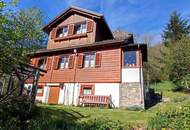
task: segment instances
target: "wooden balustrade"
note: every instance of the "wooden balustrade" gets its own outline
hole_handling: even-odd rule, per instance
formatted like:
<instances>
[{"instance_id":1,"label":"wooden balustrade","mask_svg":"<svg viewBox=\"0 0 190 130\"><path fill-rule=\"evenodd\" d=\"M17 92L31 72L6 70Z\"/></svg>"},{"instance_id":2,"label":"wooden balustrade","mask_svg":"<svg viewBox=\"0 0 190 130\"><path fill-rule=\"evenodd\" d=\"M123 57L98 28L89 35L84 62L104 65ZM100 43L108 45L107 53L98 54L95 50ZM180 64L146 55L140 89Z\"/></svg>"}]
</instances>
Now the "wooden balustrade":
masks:
<instances>
[{"instance_id":1,"label":"wooden balustrade","mask_svg":"<svg viewBox=\"0 0 190 130\"><path fill-rule=\"evenodd\" d=\"M80 96L79 99L79 104L83 106L105 106L109 107L110 105L110 96L106 96L92 95L82 95L84 96Z\"/></svg>"}]
</instances>

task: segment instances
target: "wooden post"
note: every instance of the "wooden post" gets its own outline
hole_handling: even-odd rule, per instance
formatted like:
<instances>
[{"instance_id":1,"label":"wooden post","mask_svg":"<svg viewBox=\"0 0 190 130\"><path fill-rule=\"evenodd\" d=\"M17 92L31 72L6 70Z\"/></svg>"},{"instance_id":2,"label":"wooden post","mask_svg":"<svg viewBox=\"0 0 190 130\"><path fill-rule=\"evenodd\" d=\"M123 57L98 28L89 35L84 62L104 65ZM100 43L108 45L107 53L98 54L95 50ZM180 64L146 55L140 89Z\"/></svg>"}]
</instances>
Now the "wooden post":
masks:
<instances>
[{"instance_id":1,"label":"wooden post","mask_svg":"<svg viewBox=\"0 0 190 130\"><path fill-rule=\"evenodd\" d=\"M38 69L36 69L35 74L33 81L33 84L31 94L31 100L30 111L35 103L36 96L37 90L37 85L39 78L40 74L40 70Z\"/></svg>"}]
</instances>

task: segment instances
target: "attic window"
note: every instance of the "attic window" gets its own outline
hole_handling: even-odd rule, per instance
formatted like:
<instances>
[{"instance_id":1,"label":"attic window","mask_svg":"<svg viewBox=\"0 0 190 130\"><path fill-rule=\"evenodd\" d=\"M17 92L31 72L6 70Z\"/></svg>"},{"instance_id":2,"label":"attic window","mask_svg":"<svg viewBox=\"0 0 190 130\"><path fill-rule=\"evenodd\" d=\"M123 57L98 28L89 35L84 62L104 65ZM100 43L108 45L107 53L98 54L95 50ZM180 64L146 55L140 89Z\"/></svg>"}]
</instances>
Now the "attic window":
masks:
<instances>
[{"instance_id":1,"label":"attic window","mask_svg":"<svg viewBox=\"0 0 190 130\"><path fill-rule=\"evenodd\" d=\"M67 26L63 26L63 27L58 28L57 32L56 37L63 37L68 35L68 27Z\"/></svg>"},{"instance_id":2,"label":"attic window","mask_svg":"<svg viewBox=\"0 0 190 130\"><path fill-rule=\"evenodd\" d=\"M75 25L74 30L74 34L79 34L88 32L87 31L87 29L86 22L82 22L84 23L77 24Z\"/></svg>"}]
</instances>

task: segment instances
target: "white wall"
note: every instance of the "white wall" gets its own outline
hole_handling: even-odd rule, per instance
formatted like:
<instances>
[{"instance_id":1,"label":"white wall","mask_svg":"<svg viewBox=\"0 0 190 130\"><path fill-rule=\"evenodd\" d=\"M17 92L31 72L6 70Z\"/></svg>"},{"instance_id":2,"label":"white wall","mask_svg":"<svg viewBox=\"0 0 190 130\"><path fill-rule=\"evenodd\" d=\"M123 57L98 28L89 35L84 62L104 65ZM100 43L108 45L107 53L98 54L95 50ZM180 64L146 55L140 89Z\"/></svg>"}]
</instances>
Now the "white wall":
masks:
<instances>
[{"instance_id":1,"label":"white wall","mask_svg":"<svg viewBox=\"0 0 190 130\"><path fill-rule=\"evenodd\" d=\"M43 96L42 99L42 103L48 103L49 93L50 90L49 86L45 85L47 86L44 86Z\"/></svg>"},{"instance_id":2,"label":"white wall","mask_svg":"<svg viewBox=\"0 0 190 130\"><path fill-rule=\"evenodd\" d=\"M120 84L118 83L96 83L95 86L95 95L103 95L107 96L111 95L113 104L116 106L114 107L119 107L119 88Z\"/></svg>"},{"instance_id":3,"label":"white wall","mask_svg":"<svg viewBox=\"0 0 190 130\"><path fill-rule=\"evenodd\" d=\"M65 83L63 89L60 90L59 98L58 102L59 104L70 105L75 105L75 107L78 103L79 89L80 91L79 84L75 83L77 84L71 83Z\"/></svg>"},{"instance_id":4,"label":"white wall","mask_svg":"<svg viewBox=\"0 0 190 130\"><path fill-rule=\"evenodd\" d=\"M140 82L140 69L138 68L123 68L122 71L122 80L123 84L125 82Z\"/></svg>"}]
</instances>

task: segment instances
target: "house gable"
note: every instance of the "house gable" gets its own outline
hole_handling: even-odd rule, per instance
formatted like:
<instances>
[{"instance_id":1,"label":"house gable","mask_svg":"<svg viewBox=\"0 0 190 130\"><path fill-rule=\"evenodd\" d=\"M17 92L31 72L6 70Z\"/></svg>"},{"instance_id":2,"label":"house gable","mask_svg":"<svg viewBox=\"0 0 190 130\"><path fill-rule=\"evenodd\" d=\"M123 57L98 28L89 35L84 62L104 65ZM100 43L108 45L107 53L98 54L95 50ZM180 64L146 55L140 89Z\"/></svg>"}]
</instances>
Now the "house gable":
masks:
<instances>
[{"instance_id":1,"label":"house gable","mask_svg":"<svg viewBox=\"0 0 190 130\"><path fill-rule=\"evenodd\" d=\"M71 7L68 9L49 23L48 25L43 28L43 30L49 34L49 37L47 49L61 48L65 47L81 45L87 44L91 44L95 42L104 40L113 39L113 36L103 16L103 15L86 10L76 7ZM64 32L63 29L67 33L62 33ZM59 36L59 34L61 30L61 34ZM80 28L79 30L78 32L78 28ZM81 28L81 33L80 31Z\"/></svg>"}]
</instances>

